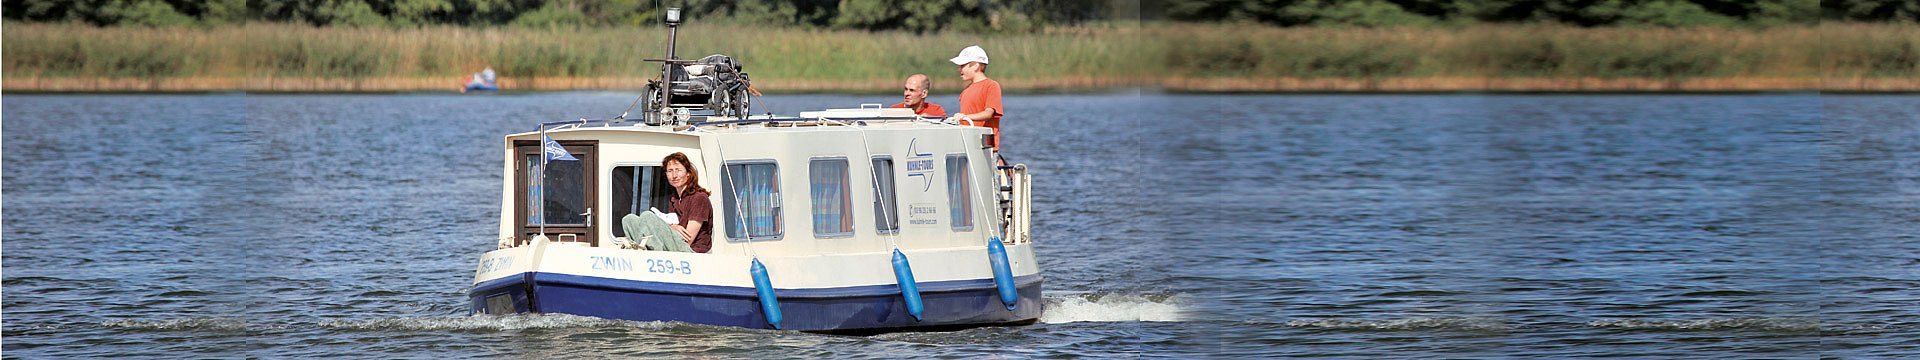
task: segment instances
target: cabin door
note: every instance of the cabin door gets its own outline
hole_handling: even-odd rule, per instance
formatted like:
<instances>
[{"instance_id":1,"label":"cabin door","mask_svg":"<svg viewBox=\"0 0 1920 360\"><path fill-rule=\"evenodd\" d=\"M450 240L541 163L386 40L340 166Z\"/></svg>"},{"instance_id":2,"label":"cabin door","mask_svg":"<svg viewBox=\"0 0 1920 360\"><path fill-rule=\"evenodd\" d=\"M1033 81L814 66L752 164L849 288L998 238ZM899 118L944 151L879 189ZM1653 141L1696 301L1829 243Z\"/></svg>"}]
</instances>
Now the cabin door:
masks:
<instances>
[{"instance_id":1,"label":"cabin door","mask_svg":"<svg viewBox=\"0 0 1920 360\"><path fill-rule=\"evenodd\" d=\"M560 242L580 242L599 246L591 223L598 211L595 207L597 197L594 171L596 165L595 148L598 141L586 140L557 140L578 161L550 160L542 164L542 148L538 141L515 141L515 181L516 243L526 243L543 230L550 240Z\"/></svg>"}]
</instances>

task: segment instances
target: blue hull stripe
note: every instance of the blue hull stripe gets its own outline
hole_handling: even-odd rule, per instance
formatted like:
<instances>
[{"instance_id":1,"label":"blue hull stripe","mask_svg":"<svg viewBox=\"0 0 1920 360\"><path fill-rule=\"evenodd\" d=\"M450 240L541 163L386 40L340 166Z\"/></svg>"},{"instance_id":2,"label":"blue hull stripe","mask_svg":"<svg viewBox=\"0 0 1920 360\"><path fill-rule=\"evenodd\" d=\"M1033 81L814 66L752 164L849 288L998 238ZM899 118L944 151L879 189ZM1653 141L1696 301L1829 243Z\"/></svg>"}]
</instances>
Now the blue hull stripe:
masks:
<instances>
[{"instance_id":1,"label":"blue hull stripe","mask_svg":"<svg viewBox=\"0 0 1920 360\"><path fill-rule=\"evenodd\" d=\"M681 295L729 297L757 297L754 288L627 280L553 273L535 273L534 281L543 284L561 284L586 287L629 290ZM781 298L823 298L898 295L900 290L897 284L876 285L830 288L809 288L803 289L775 288ZM959 280L917 283L922 293L992 290L997 286L990 277L985 279ZM492 293L500 287L523 283L523 276L516 275L482 282L469 291L470 296L481 293ZM1024 287L1032 283L1041 281L1041 277L1036 274L1015 277L1016 287Z\"/></svg>"},{"instance_id":2,"label":"blue hull stripe","mask_svg":"<svg viewBox=\"0 0 1920 360\"><path fill-rule=\"evenodd\" d=\"M640 321L672 321L753 328L772 328L763 317L753 288L651 282L534 272L531 298L527 295L526 276L511 276L478 284L469 292L473 311L479 313L488 312L489 299L494 297L498 307L510 299L511 311L561 313ZM1037 319L1043 310L1040 300L1042 278L1037 274L1017 278L1020 307L1010 312L1000 302L992 279L931 282L920 284L924 304L923 321L916 321L907 311L896 284L819 289L776 289L780 307L785 316L782 328L796 330L841 330L1016 322Z\"/></svg>"}]
</instances>

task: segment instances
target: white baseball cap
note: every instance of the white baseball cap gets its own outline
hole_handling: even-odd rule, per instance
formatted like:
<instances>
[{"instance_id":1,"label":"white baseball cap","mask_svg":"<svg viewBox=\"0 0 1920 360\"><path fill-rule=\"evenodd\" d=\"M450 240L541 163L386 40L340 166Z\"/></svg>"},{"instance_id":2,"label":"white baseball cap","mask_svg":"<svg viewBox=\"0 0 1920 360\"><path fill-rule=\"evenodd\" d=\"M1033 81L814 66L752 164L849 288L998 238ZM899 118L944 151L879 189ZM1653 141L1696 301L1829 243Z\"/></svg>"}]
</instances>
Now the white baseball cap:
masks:
<instances>
[{"instance_id":1,"label":"white baseball cap","mask_svg":"<svg viewBox=\"0 0 1920 360\"><path fill-rule=\"evenodd\" d=\"M971 62L977 62L985 64L989 63L989 57L983 49L976 45L964 48L955 58L949 60L956 65L964 65Z\"/></svg>"}]
</instances>

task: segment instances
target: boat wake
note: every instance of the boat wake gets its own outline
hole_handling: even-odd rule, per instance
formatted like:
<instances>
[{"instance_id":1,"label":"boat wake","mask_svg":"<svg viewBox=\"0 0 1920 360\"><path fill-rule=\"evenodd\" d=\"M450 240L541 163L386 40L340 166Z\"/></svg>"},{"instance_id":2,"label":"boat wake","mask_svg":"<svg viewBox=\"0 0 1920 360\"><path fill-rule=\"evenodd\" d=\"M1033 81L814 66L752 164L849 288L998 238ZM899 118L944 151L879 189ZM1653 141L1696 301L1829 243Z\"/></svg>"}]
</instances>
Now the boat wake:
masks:
<instances>
[{"instance_id":1,"label":"boat wake","mask_svg":"<svg viewBox=\"0 0 1920 360\"><path fill-rule=\"evenodd\" d=\"M1181 321L1184 301L1176 294L1085 293L1051 293L1046 296L1046 309L1039 322L1054 324L1080 322L1168 322Z\"/></svg>"},{"instance_id":2,"label":"boat wake","mask_svg":"<svg viewBox=\"0 0 1920 360\"><path fill-rule=\"evenodd\" d=\"M1741 330L1779 332L1817 332L1822 330L1819 319L1809 318L1724 318L1720 319L1672 320L1654 320L1626 319L1593 321L1586 324L1593 327L1626 330L1676 331L1708 331Z\"/></svg>"},{"instance_id":3,"label":"boat wake","mask_svg":"<svg viewBox=\"0 0 1920 360\"><path fill-rule=\"evenodd\" d=\"M528 329L625 328L648 330L664 330L678 326L701 326L674 322L632 321L554 313L530 314L412 317L325 320L304 325L328 329L355 331L509 331ZM1054 324L1080 322L1161 322L1182 321L1182 302L1180 296L1169 294L1069 293L1065 294L1048 294L1045 299L1047 308L1039 322ZM221 317L195 317L191 318L145 320L139 319L101 321L103 327L145 331L228 332L256 331L272 327L249 323L246 319ZM294 327L305 327L295 323Z\"/></svg>"},{"instance_id":4,"label":"boat wake","mask_svg":"<svg viewBox=\"0 0 1920 360\"><path fill-rule=\"evenodd\" d=\"M667 323L618 320L563 314L513 314L509 315L481 315L446 317L390 318L355 320L327 320L320 323L321 327L345 330L368 331L505 331L527 329L588 328L602 328L617 327L647 329L659 329L667 327Z\"/></svg>"},{"instance_id":5,"label":"boat wake","mask_svg":"<svg viewBox=\"0 0 1920 360\"><path fill-rule=\"evenodd\" d=\"M1504 331L1511 328L1499 319L1474 317L1440 316L1442 317L1421 317L1385 320L1355 320L1333 319L1295 320L1285 323L1287 327L1339 330L1375 330L1398 331L1438 330L1488 331Z\"/></svg>"},{"instance_id":6,"label":"boat wake","mask_svg":"<svg viewBox=\"0 0 1920 360\"><path fill-rule=\"evenodd\" d=\"M246 331L251 329L245 320L236 318L196 317L192 318L146 320L132 319L103 321L101 325L110 328L155 331L199 331L222 332Z\"/></svg>"}]
</instances>

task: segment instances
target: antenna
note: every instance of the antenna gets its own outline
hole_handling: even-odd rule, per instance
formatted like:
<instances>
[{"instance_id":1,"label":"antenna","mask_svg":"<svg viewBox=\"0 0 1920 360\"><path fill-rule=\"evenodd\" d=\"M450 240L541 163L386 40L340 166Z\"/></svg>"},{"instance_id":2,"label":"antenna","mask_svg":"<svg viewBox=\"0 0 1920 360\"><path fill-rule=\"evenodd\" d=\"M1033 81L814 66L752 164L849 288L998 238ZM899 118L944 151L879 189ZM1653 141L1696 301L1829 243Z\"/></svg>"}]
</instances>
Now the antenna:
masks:
<instances>
[{"instance_id":1,"label":"antenna","mask_svg":"<svg viewBox=\"0 0 1920 360\"><path fill-rule=\"evenodd\" d=\"M667 8L665 14L665 21L669 28L669 40L667 52L667 59L672 60L677 58L676 54L677 36L677 27L682 21L680 8Z\"/></svg>"}]
</instances>

